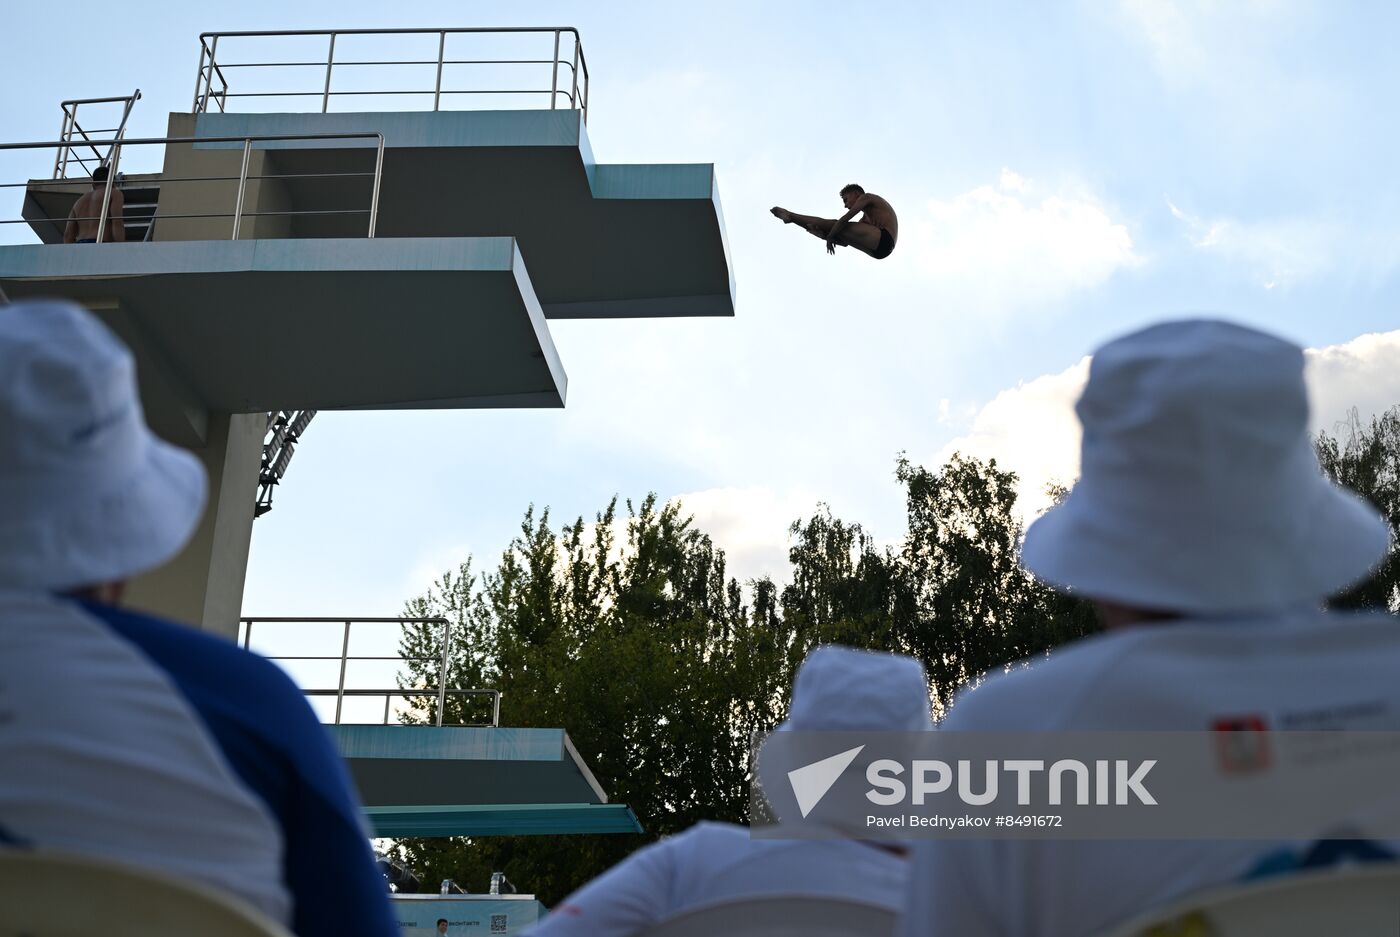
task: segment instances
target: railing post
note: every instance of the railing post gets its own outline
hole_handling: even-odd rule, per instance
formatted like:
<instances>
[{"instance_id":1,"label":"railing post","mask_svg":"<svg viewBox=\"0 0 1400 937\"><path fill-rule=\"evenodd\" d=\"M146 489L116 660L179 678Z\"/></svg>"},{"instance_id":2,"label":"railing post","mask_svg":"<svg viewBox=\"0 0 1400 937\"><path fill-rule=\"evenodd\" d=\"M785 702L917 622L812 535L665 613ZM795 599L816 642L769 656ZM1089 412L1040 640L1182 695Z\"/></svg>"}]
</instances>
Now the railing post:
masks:
<instances>
[{"instance_id":1,"label":"railing post","mask_svg":"<svg viewBox=\"0 0 1400 937\"><path fill-rule=\"evenodd\" d=\"M118 128L117 135L118 138L124 136L125 127L135 103L141 98L141 93L138 87L132 97L127 99L121 121Z\"/></svg>"},{"instance_id":2,"label":"railing post","mask_svg":"<svg viewBox=\"0 0 1400 937\"><path fill-rule=\"evenodd\" d=\"M440 674L436 723L437 727L443 727L446 695L446 684L448 673L448 666L450 655L449 635L450 621L444 620L442 630L442 641L443 647Z\"/></svg>"},{"instance_id":3,"label":"railing post","mask_svg":"<svg viewBox=\"0 0 1400 937\"><path fill-rule=\"evenodd\" d=\"M333 62L336 35L333 31L330 35L330 41L324 91L323 96L323 104L322 113L326 113L328 108Z\"/></svg>"},{"instance_id":4,"label":"railing post","mask_svg":"<svg viewBox=\"0 0 1400 937\"><path fill-rule=\"evenodd\" d=\"M500 713L500 709L501 691L494 691L494 697L492 723L492 727L499 727Z\"/></svg>"},{"instance_id":5,"label":"railing post","mask_svg":"<svg viewBox=\"0 0 1400 937\"><path fill-rule=\"evenodd\" d=\"M103 243L110 207L111 193L117 177L121 148L121 142L114 142L111 151L111 156L108 175L105 186L96 243Z\"/></svg>"},{"instance_id":6,"label":"railing post","mask_svg":"<svg viewBox=\"0 0 1400 937\"><path fill-rule=\"evenodd\" d=\"M246 628L244 635L243 648L246 650L250 650L251 630L253 626L253 622L249 620L245 622Z\"/></svg>"},{"instance_id":7,"label":"railing post","mask_svg":"<svg viewBox=\"0 0 1400 937\"><path fill-rule=\"evenodd\" d=\"M208 49L201 35L200 41L201 45L201 55L199 68L197 72L197 76L192 105L192 113L200 113L200 85L204 78L204 67Z\"/></svg>"},{"instance_id":8,"label":"railing post","mask_svg":"<svg viewBox=\"0 0 1400 937\"><path fill-rule=\"evenodd\" d=\"M375 167L372 188L369 224L367 237L371 239L375 237L377 225L377 215L379 203L383 159L385 146L384 138L381 132L378 137Z\"/></svg>"},{"instance_id":9,"label":"railing post","mask_svg":"<svg viewBox=\"0 0 1400 937\"><path fill-rule=\"evenodd\" d=\"M231 240L237 240L239 236L242 215L245 198L245 192L250 160L252 138L245 138L237 192Z\"/></svg>"},{"instance_id":10,"label":"railing post","mask_svg":"<svg viewBox=\"0 0 1400 937\"><path fill-rule=\"evenodd\" d=\"M438 111L441 91L443 66L444 67L446 30L440 32L440 39L437 66L437 71L434 98L434 112Z\"/></svg>"},{"instance_id":11,"label":"railing post","mask_svg":"<svg viewBox=\"0 0 1400 937\"><path fill-rule=\"evenodd\" d=\"M387 692L385 695L384 718L383 724L387 726L389 717L391 696Z\"/></svg>"},{"instance_id":12,"label":"railing post","mask_svg":"<svg viewBox=\"0 0 1400 937\"><path fill-rule=\"evenodd\" d=\"M578 108L580 103L577 98L578 92L578 76L579 60L581 41L577 33L575 33L575 46L573 59L572 76L572 88L570 96L571 103L571 107Z\"/></svg>"},{"instance_id":13,"label":"railing post","mask_svg":"<svg viewBox=\"0 0 1400 937\"><path fill-rule=\"evenodd\" d=\"M59 139L66 143L68 137L69 115L68 107L65 104L62 108L64 114L62 127ZM61 178L60 173L60 162L62 159L65 147L61 146L56 150L53 177L55 180ZM63 168L66 173L66 160Z\"/></svg>"},{"instance_id":14,"label":"railing post","mask_svg":"<svg viewBox=\"0 0 1400 937\"><path fill-rule=\"evenodd\" d=\"M550 108L555 110L556 104L558 78L559 56L560 32L557 28L554 32L554 48L552 69L553 73L550 101Z\"/></svg>"},{"instance_id":15,"label":"railing post","mask_svg":"<svg viewBox=\"0 0 1400 937\"><path fill-rule=\"evenodd\" d=\"M346 620L344 627L341 662L336 702L335 724L339 725L341 720L342 707L344 695L346 670L351 622Z\"/></svg>"},{"instance_id":16,"label":"railing post","mask_svg":"<svg viewBox=\"0 0 1400 937\"><path fill-rule=\"evenodd\" d=\"M208 103L212 90L212 81L214 76L218 35L215 35L211 44L209 52L208 72L206 78L205 93L198 112L203 112L207 111Z\"/></svg>"}]
</instances>

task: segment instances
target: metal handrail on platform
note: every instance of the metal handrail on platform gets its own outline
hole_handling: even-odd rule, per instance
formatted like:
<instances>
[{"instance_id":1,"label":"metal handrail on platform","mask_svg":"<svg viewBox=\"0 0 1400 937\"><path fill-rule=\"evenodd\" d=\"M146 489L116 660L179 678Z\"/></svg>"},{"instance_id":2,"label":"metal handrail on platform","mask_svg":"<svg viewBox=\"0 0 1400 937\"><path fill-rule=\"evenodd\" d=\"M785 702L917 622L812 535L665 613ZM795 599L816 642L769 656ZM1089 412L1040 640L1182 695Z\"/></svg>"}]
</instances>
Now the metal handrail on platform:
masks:
<instances>
[{"instance_id":1,"label":"metal handrail on platform","mask_svg":"<svg viewBox=\"0 0 1400 937\"><path fill-rule=\"evenodd\" d=\"M586 124L589 95L589 75L578 31L575 27L462 27L446 28L360 29L209 32L200 35L201 50L192 113L207 113L214 104L224 113L230 97L318 97L322 114L328 112L332 97L380 94L433 96L432 111L439 111L445 96L487 94L549 95L549 109L557 109L561 100L567 100L569 109L580 110ZM309 61L220 61L216 58L220 39L257 39L276 37L325 37L328 43L324 59ZM550 88L444 88L443 69L448 65L551 66ZM553 49L551 58L450 58L447 54L448 37L459 35L497 36L510 34L540 34L552 37ZM438 39L436 58L407 59L335 60L337 36L437 35ZM433 89L331 90L334 68L400 65L436 66L436 77ZM232 92L223 69L308 68L325 69L321 90L256 92ZM572 55L564 58L560 43L572 36Z\"/></svg>"},{"instance_id":2,"label":"metal handrail on platform","mask_svg":"<svg viewBox=\"0 0 1400 937\"><path fill-rule=\"evenodd\" d=\"M432 724L443 727L447 697L484 696L491 698L492 713L490 722L480 727L499 727L501 691L485 689L456 689L445 686L451 657L451 622L441 617L421 618L368 617L347 618L329 617L246 617L240 619L240 633L238 641L245 650L249 649L254 625L341 624L343 629L340 655L268 655L267 659L274 661L339 661L339 684L334 688L303 688L302 693L309 697L334 697L336 701L334 724L341 724L344 699L348 697L385 697L383 724L388 725L391 699L434 697L436 701L436 713ZM358 624L436 625L441 628L442 653L434 657L405 657L401 655L349 655L351 627ZM374 661L429 662L438 664L438 685L418 688L346 688L347 667L351 661Z\"/></svg>"},{"instance_id":3,"label":"metal handrail on platform","mask_svg":"<svg viewBox=\"0 0 1400 937\"><path fill-rule=\"evenodd\" d=\"M128 119L134 105L142 97L139 87L131 95L111 97L66 100L59 103L64 115L59 138L71 144L56 151L53 179L66 179L70 158L78 163L89 177L92 173L87 164L93 160L100 166L111 157L110 147L106 156L99 152L89 134L113 133L118 140L123 137ZM94 104L123 103L123 111L117 127L87 131L77 122L80 106ZM92 152L91 158L78 155L76 150L84 146ZM73 144L79 135L83 138L81 144Z\"/></svg>"},{"instance_id":4,"label":"metal handrail on platform","mask_svg":"<svg viewBox=\"0 0 1400 937\"><path fill-rule=\"evenodd\" d=\"M97 243L103 243L106 239L112 192L119 184L119 170L122 152L127 147L148 145L242 143L242 160L239 176L160 177L155 183L160 186L182 183L221 181L238 183L232 212L161 213L159 218L232 218L232 240L238 240L243 217L258 217L339 214L368 214L367 238L374 238L376 231L385 145L383 134L375 131L364 132L146 138L97 140L90 143L110 146L109 172L104 184L100 215L73 217L66 220L98 221ZM251 153L256 143L353 139L373 140L376 144L373 172L350 172L257 175L249 173ZM246 211L244 207L248 181L295 178L340 178L349 176L372 177L372 183L369 208L365 209L305 210L299 211ZM14 143L0 143L0 151L68 147L70 140ZM0 183L0 189L12 188L41 189L47 185L63 188L74 185L74 180L57 178L48 183L33 181L17 183ZM28 224L29 219L0 219L0 224Z\"/></svg>"}]
</instances>

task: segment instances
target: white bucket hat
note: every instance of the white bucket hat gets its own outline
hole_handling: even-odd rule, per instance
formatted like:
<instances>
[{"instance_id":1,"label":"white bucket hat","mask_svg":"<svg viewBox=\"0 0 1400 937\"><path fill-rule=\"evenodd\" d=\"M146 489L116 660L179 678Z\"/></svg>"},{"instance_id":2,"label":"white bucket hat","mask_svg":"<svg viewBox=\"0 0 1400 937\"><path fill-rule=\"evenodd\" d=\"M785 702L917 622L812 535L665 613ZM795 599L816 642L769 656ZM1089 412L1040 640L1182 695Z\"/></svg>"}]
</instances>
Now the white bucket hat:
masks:
<instances>
[{"instance_id":1,"label":"white bucket hat","mask_svg":"<svg viewBox=\"0 0 1400 937\"><path fill-rule=\"evenodd\" d=\"M1277 337L1219 320L1187 320L1159 324L1112 341L1094 353L1087 385L1075 408L1084 427L1080 478L1066 499L1029 526L1021 552L1022 564L1039 578L1082 595L1152 609L1207 615L1324 600L1363 577L1384 557L1390 542L1387 523L1363 500L1331 483L1320 472L1308 432L1308 406L1302 349Z\"/></svg>"},{"instance_id":2,"label":"white bucket hat","mask_svg":"<svg viewBox=\"0 0 1400 937\"><path fill-rule=\"evenodd\" d=\"M796 674L787 720L776 727L775 732L919 732L933 729L927 679L923 665L915 657L863 650L837 645L823 645L810 652ZM759 781L766 790L779 790L787 781L788 771L801 765L789 762L800 749L783 747L778 754L772 746L764 746L759 755Z\"/></svg>"},{"instance_id":3,"label":"white bucket hat","mask_svg":"<svg viewBox=\"0 0 1400 937\"><path fill-rule=\"evenodd\" d=\"M127 578L165 563L186 543L202 512L206 486L203 468L192 455L162 441L147 429L137 391L132 355L112 333L85 310L62 300L20 302L0 307L0 459L0 587L60 591Z\"/></svg>"}]
</instances>

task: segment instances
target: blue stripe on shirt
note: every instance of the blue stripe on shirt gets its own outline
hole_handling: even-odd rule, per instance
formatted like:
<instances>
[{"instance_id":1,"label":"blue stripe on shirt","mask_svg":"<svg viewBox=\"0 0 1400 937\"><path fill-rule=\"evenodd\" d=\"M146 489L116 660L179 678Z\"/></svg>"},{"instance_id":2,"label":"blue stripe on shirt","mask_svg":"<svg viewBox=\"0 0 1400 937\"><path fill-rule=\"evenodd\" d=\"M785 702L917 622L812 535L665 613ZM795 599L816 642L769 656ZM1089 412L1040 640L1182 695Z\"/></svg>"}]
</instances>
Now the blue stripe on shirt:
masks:
<instances>
[{"instance_id":1,"label":"blue stripe on shirt","mask_svg":"<svg viewBox=\"0 0 1400 937\"><path fill-rule=\"evenodd\" d=\"M137 647L170 676L202 720L237 774L278 820L284 834L284 879L294 901L292 929L301 937L398 937L384 879L376 867L346 765L298 688L277 666L220 638L144 614L83 601L82 607Z\"/></svg>"}]
</instances>

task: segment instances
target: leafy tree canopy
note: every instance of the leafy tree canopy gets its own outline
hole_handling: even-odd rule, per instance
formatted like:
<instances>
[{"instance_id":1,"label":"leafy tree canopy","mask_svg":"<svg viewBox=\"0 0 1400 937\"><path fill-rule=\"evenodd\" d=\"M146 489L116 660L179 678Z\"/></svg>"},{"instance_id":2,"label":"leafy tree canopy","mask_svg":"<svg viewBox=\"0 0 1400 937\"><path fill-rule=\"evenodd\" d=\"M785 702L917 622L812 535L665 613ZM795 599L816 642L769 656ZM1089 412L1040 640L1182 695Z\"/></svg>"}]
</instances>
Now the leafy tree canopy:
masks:
<instances>
[{"instance_id":1,"label":"leafy tree canopy","mask_svg":"<svg viewBox=\"0 0 1400 937\"><path fill-rule=\"evenodd\" d=\"M1015 513L1015 476L992 463L957 457L935 472L899 459L895 474L906 489L909 529L901 545L879 546L861 526L836 519L825 505L791 527L789 584L780 589L766 577L742 586L725 572L725 556L675 503L660 505L652 494L619 516L616 498L588 524L580 518L555 530L547 512L527 511L519 532L491 572L479 577L469 559L405 607L406 616L449 618L449 687L501 689L503 724L564 728L613 801L630 804L646 827L645 835L405 840L398 851L430 883L447 877L478 888L498 869L551 904L643 844L704 819L743 822L748 814L750 740L783 719L794 670L814 645L831 642L915 654L928 666L935 709L940 712L963 682L1091 629L1088 609L1042 587L1019 569L1014 559L1021 532ZM405 688L435 686L442 636L439 627L406 627L401 644ZM480 723L486 715L478 698L449 697L445 722ZM419 720L432 711L433 699L416 700Z\"/></svg>"}]
</instances>

